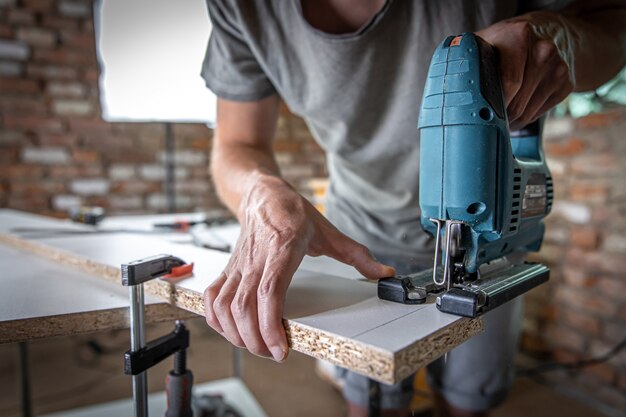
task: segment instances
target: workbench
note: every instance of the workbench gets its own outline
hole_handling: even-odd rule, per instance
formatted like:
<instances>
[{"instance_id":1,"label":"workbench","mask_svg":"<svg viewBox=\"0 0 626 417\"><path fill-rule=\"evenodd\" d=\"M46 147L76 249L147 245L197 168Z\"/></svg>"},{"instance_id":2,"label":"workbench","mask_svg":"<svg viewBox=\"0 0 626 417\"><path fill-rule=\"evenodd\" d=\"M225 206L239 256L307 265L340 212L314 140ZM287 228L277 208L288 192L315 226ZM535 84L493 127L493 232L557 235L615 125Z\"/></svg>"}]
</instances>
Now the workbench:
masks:
<instances>
[{"instance_id":1,"label":"workbench","mask_svg":"<svg viewBox=\"0 0 626 417\"><path fill-rule=\"evenodd\" d=\"M199 315L204 315L202 296L204 289L221 273L229 258L229 254L180 243L173 243L161 237L147 233L112 232L113 226L105 233L91 232L84 226L10 210L1 210L0 215L0 247L7 258L19 259L22 274L32 270L31 265L39 265L47 271L44 278L30 276L31 286L6 287L1 302L10 306L1 310L0 327L3 343L39 337L52 326L47 335L75 334L86 331L120 327L126 318L123 301L126 292L120 284L120 264L162 253L172 254L195 264L193 276L175 284L161 280L145 283L146 292L152 296L146 316L148 320L167 320L186 313L178 313L157 300ZM439 357L482 330L482 319L469 319L440 313L432 301L422 305L402 305L380 300L376 297L376 284L364 279L353 269L328 258L306 258L296 273L287 295L284 323L291 348L296 351L331 362L385 383L397 382ZM28 307L42 302L42 291L33 288L43 282L49 286L47 290L59 294L56 303L68 308L57 310L53 299L48 307ZM90 309L91 302L66 303L62 300L78 299L82 290L102 301ZM116 324L103 324L97 316L118 315ZM50 230L45 233L23 233L28 228ZM77 230L77 233L56 233L60 230ZM93 317L80 323L76 317ZM11 276L12 283L19 283L19 279Z\"/></svg>"}]
</instances>

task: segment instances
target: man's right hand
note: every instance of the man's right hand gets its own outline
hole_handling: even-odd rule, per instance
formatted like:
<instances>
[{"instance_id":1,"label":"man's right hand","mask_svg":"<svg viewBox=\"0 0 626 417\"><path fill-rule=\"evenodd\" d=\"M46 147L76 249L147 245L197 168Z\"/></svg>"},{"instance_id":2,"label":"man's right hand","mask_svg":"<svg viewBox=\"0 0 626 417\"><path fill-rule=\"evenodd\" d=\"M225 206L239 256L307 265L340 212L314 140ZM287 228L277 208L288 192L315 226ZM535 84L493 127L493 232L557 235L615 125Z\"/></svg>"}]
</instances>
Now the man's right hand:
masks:
<instances>
[{"instance_id":1,"label":"man's right hand","mask_svg":"<svg viewBox=\"0 0 626 417\"><path fill-rule=\"evenodd\" d=\"M244 348L259 356L272 357L279 362L287 358L288 344L282 321L284 303L287 289L295 272L305 255L315 256L326 255L353 266L366 278L375 279L395 275L395 270L376 261L367 248L341 233L306 200L278 176L270 174L254 174L242 196L239 213L241 233L230 260L223 272L205 291L204 296L206 320L209 325L236 346Z\"/></svg>"}]
</instances>

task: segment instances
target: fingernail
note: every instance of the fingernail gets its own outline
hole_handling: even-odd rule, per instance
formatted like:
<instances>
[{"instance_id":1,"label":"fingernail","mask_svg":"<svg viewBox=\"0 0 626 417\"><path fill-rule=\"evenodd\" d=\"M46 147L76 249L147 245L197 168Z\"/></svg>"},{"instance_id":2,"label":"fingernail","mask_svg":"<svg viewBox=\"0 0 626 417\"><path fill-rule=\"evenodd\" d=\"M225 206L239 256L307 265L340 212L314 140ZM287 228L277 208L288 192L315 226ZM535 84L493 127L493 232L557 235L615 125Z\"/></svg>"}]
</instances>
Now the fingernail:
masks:
<instances>
[{"instance_id":1,"label":"fingernail","mask_svg":"<svg viewBox=\"0 0 626 417\"><path fill-rule=\"evenodd\" d=\"M285 359L286 353L281 347L275 346L270 348L270 351L275 361L280 362L281 362Z\"/></svg>"}]
</instances>

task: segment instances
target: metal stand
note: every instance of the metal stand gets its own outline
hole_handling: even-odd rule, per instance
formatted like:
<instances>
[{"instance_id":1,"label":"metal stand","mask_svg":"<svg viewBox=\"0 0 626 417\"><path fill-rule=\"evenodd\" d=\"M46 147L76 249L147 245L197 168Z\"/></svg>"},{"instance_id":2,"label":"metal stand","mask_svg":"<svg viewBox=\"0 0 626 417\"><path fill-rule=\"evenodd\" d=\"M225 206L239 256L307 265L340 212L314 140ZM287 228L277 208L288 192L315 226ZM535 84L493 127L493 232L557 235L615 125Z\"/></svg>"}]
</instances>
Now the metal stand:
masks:
<instances>
[{"instance_id":1,"label":"metal stand","mask_svg":"<svg viewBox=\"0 0 626 417\"><path fill-rule=\"evenodd\" d=\"M381 417L381 392L380 383L370 378L368 381L369 385L368 390L369 399L368 397L368 417Z\"/></svg>"},{"instance_id":2,"label":"metal stand","mask_svg":"<svg viewBox=\"0 0 626 417\"><path fill-rule=\"evenodd\" d=\"M141 349L145 347L144 328L144 297L143 284L129 286L130 302L130 325L131 353L138 353ZM147 389L147 373L145 371L132 376L133 408L135 417L148 416Z\"/></svg>"},{"instance_id":3,"label":"metal stand","mask_svg":"<svg viewBox=\"0 0 626 417\"><path fill-rule=\"evenodd\" d=\"M232 358L233 376L242 380L243 376L243 351L239 348L233 346L232 351Z\"/></svg>"},{"instance_id":4,"label":"metal stand","mask_svg":"<svg viewBox=\"0 0 626 417\"><path fill-rule=\"evenodd\" d=\"M173 213L176 211L175 192L175 142L173 132L173 128L171 123L165 123L165 152L164 156L165 164L165 189L167 209L168 213Z\"/></svg>"},{"instance_id":5,"label":"metal stand","mask_svg":"<svg viewBox=\"0 0 626 417\"><path fill-rule=\"evenodd\" d=\"M27 342L21 342L18 344L19 348L19 375L21 399L22 413L22 417L31 417L32 415L31 393L29 364L28 347Z\"/></svg>"}]
</instances>

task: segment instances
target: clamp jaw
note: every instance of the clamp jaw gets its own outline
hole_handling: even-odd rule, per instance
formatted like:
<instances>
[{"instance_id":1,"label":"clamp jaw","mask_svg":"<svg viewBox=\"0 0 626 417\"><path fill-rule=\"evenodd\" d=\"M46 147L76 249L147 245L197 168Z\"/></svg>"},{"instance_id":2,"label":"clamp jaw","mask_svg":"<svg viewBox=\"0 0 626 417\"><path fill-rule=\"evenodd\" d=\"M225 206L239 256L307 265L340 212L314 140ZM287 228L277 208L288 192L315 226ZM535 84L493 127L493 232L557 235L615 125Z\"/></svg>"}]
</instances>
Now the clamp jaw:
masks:
<instances>
[{"instance_id":1,"label":"clamp jaw","mask_svg":"<svg viewBox=\"0 0 626 417\"><path fill-rule=\"evenodd\" d=\"M172 274L176 274L176 271L187 264L180 258L170 255L161 254L128 263L121 266L122 285L127 286L135 286L151 280Z\"/></svg>"}]
</instances>

